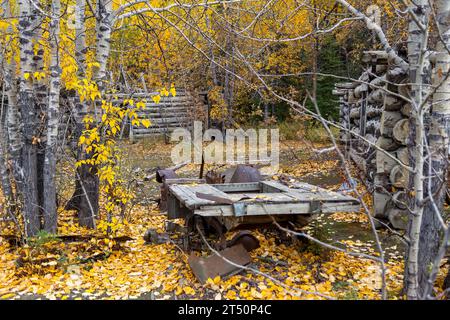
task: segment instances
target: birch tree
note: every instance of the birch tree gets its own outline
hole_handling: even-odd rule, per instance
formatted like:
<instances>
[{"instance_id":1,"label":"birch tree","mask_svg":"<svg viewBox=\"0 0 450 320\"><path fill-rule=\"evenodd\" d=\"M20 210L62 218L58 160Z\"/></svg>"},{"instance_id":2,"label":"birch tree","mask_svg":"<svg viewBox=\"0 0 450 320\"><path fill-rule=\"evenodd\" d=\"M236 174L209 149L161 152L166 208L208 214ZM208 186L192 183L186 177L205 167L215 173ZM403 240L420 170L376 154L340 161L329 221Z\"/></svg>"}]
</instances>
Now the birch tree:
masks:
<instances>
[{"instance_id":1,"label":"birch tree","mask_svg":"<svg viewBox=\"0 0 450 320\"><path fill-rule=\"evenodd\" d=\"M50 46L51 50L50 63L50 76L47 112L47 136L43 174L45 190L44 199L44 229L49 232L55 233L57 229L56 185L55 183L56 165L56 148L58 136L59 113L60 105L60 97L61 81L60 76L61 72L59 51L60 35L60 18L61 4L59 0L52 1L51 19L49 27L50 29Z\"/></svg>"}]
</instances>

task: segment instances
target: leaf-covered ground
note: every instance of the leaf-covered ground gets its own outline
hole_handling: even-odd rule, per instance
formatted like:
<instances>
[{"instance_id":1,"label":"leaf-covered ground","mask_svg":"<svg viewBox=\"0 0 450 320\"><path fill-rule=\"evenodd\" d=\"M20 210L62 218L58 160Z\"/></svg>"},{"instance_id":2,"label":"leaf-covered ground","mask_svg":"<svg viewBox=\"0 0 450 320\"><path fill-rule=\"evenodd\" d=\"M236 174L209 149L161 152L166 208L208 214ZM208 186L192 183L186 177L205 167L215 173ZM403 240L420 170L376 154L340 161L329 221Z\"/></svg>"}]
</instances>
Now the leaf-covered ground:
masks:
<instances>
[{"instance_id":1,"label":"leaf-covered ground","mask_svg":"<svg viewBox=\"0 0 450 320\"><path fill-rule=\"evenodd\" d=\"M62 239L43 235L25 246L15 246L11 238L1 237L0 242L0 299L323 299L327 298L346 299L380 299L381 281L379 264L371 260L351 257L345 253L327 250L318 245L306 242L281 243L279 231L272 226L262 227L254 231L262 246L251 253L253 262L250 267L260 272L245 271L232 277L211 279L206 285L201 285L194 277L187 263L187 256L178 245L177 235L172 235L169 243L158 245L147 245L141 237L149 227L164 231L165 217L158 210L154 201L158 196L156 183L145 179L156 166L170 166L169 156L170 148L157 141L143 141L133 144L126 144L123 159L126 177L138 195L123 219L117 219L115 238L106 238L102 232L83 229L77 226L73 212L60 211L59 235L71 236ZM307 227L306 231L323 241L356 252L363 252L378 255L365 213L337 213L328 216L322 215ZM287 141L282 146L280 174L286 174L336 191L344 180L339 169L339 162L332 156L317 157L303 146ZM397 237L383 231L380 236L386 250L387 266L386 279L389 299L399 299L403 280L403 244ZM62 201L70 196L70 176L60 181L63 193L60 197ZM190 164L179 171L182 176L198 176L198 167ZM1 233L5 235L13 229L11 224L1 223ZM445 265L439 277L438 286L442 282L445 269ZM365 199L370 203L370 194L364 194ZM64 172L64 166L72 164L66 163L59 169ZM133 238L128 242L123 236Z\"/></svg>"}]
</instances>

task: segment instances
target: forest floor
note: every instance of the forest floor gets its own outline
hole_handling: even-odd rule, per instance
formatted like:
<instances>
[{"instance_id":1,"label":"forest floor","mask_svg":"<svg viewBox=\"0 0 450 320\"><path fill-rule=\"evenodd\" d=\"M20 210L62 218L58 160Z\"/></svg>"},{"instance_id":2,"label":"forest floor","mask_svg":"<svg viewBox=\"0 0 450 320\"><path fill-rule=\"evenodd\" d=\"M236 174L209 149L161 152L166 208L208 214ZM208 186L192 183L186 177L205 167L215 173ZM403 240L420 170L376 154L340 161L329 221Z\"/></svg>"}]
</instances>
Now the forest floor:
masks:
<instances>
[{"instance_id":1,"label":"forest floor","mask_svg":"<svg viewBox=\"0 0 450 320\"><path fill-rule=\"evenodd\" d=\"M148 228L155 228L163 233L166 216L160 213L155 202L159 195L159 185L145 178L157 168L170 166L170 147L158 140L143 140L134 143L122 142L124 153L122 158L125 178L136 193L136 197L122 219L118 219L114 239L107 238L99 231L91 231L78 226L73 212L60 210L58 234L74 236L68 242L42 233L34 242L20 247L0 237L0 299L323 299L327 298L344 299L381 299L381 275L379 264L371 260L352 257L342 252L332 251L311 243L281 243L279 239L280 232L272 226L266 226L256 229L254 233L261 243L261 247L251 252L252 268L259 270L258 274L248 271L222 279L216 277L203 286L196 280L187 263L187 256L177 244L177 235L172 236L170 242L158 245L145 243L142 236ZM310 145L285 140L281 145L279 174L289 174L300 180L332 190L337 190L345 180L337 156L328 154L319 156L311 150ZM353 251L378 255L374 238L366 214L362 211L357 213L338 213L320 216L305 228L306 232L325 242ZM404 245L401 238L387 231L381 231L379 235L386 253L386 279L388 299L402 299L401 290L403 282L403 265ZM72 176L67 176L59 181L61 192L59 202L65 204L73 189ZM198 177L199 166L188 165L177 171L182 177ZM64 163L58 169L62 172L72 172L73 163ZM362 185L357 188L362 193L367 204L371 204L370 196ZM1 223L2 235L12 231L13 224ZM437 285L442 285L445 266L439 275ZM122 242L120 236L129 236L132 240Z\"/></svg>"}]
</instances>

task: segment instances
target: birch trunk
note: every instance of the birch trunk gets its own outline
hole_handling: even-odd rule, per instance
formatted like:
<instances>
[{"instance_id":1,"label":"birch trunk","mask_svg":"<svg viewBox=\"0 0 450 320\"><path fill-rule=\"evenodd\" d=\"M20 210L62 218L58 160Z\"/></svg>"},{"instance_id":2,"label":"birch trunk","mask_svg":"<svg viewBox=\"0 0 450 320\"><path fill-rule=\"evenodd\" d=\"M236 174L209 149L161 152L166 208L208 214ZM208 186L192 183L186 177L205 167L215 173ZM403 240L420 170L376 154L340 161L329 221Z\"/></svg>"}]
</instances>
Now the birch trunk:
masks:
<instances>
[{"instance_id":1,"label":"birch trunk","mask_svg":"<svg viewBox=\"0 0 450 320\"><path fill-rule=\"evenodd\" d=\"M57 217L56 194L55 176L56 170L56 150L58 134L58 122L61 81L60 77L61 71L59 62L59 55L60 13L61 7L60 0L52 0L52 19L50 23L50 36L51 56L49 94L47 114L47 137L44 164L44 171L43 178L45 187L44 200L44 229L48 232L55 233L57 230Z\"/></svg>"},{"instance_id":2,"label":"birch trunk","mask_svg":"<svg viewBox=\"0 0 450 320\"><path fill-rule=\"evenodd\" d=\"M36 114L36 135L34 140L36 147L37 194L39 213L41 221L44 215L44 180L43 175L45 152L46 147L45 134L46 127L38 120L41 114L45 114L47 106L47 93L48 87L46 81L33 79L33 92L34 106ZM34 0L35 5L31 4L31 14L33 19L32 23L33 37L36 40L42 39L43 30L42 25L44 16L40 12L37 7L44 8L46 7L46 3L42 0L38 1ZM39 44L37 50L33 47L32 69L33 74L37 72L44 72L44 50L43 46ZM37 46L36 42L34 42L32 47Z\"/></svg>"},{"instance_id":3,"label":"birch trunk","mask_svg":"<svg viewBox=\"0 0 450 320\"><path fill-rule=\"evenodd\" d=\"M77 170L77 175L76 188L74 194L65 208L78 210L79 224L92 228L95 228L95 218L98 214L99 188L99 181L96 174L97 170L96 166L86 165L81 165ZM95 71L93 77L96 82L101 93L105 91L107 63L110 53L111 38L113 15L112 2L107 0L97 0L96 53L96 60L100 65ZM77 30L77 46L78 62L84 64L85 58L84 56L86 48L84 39L84 10L80 9L83 13L81 21L83 27ZM86 106L79 103L77 113L77 138L81 135L82 129L84 126L82 119L88 112ZM86 153L83 147L79 147L77 154L77 160L88 158L90 155ZM84 7L86 3L82 0L77 0L77 6Z\"/></svg>"},{"instance_id":4,"label":"birch trunk","mask_svg":"<svg viewBox=\"0 0 450 320\"><path fill-rule=\"evenodd\" d=\"M419 269L419 246L422 218L423 210L424 188L423 184L424 170L424 148L425 130L424 119L425 109L423 104L424 86L426 82L426 75L424 75L424 67L426 63L425 52L428 39L428 29L429 9L427 0L418 0L408 8L416 15L417 19L424 27L423 29L418 25L414 19L410 16L409 27L408 52L410 81L412 85L411 94L413 102L412 123L411 141L415 141L411 147L415 173L413 176L413 183L414 197L412 206L413 211L410 215L408 230L409 242L407 253L407 259L405 267L405 278L406 292L408 299L419 299L419 283L418 279Z\"/></svg>"},{"instance_id":5,"label":"birch trunk","mask_svg":"<svg viewBox=\"0 0 450 320\"><path fill-rule=\"evenodd\" d=\"M6 204L8 213L12 216L12 212L11 207L15 206L15 200L12 188L11 177L11 173L7 163L11 159L14 164L14 161L9 154L8 145L9 140L8 137L8 129L10 126L9 119L9 115L11 111L15 112L14 116L18 116L17 105L17 88L15 80L16 65L14 59L9 62L8 63L6 55L2 57L3 62L4 86L3 85L4 95L2 98L2 115L0 127L1 131L0 136L1 141L0 146L1 147L0 154L2 182L2 188L4 196L7 202ZM2 6L4 18L11 18L10 4L8 2L4 2ZM6 31L9 34L14 33L10 25ZM20 131L17 130L15 137L20 138ZM2 48L2 52L9 52L8 48ZM4 96L6 96L8 101L5 106ZM3 109L6 112L5 119L3 119ZM20 151L20 142L18 148Z\"/></svg>"},{"instance_id":6,"label":"birch trunk","mask_svg":"<svg viewBox=\"0 0 450 320\"><path fill-rule=\"evenodd\" d=\"M107 64L110 53L111 40L112 26L113 16L112 1L106 0L97 0L97 8L98 20L96 28L96 37L97 41L96 46L96 60L100 66L96 70L94 74L94 78L96 81L100 91L103 93L105 87Z\"/></svg>"},{"instance_id":7,"label":"birch trunk","mask_svg":"<svg viewBox=\"0 0 450 320\"><path fill-rule=\"evenodd\" d=\"M95 217L98 211L98 193L87 192L86 187L89 189L90 183L93 179L92 175L89 171L90 166L84 165L76 169L76 174L75 191L65 208L67 210L76 210L78 215L78 221L80 225L90 228L95 228ZM78 68L78 78L85 78L87 48L86 43L85 13L86 7L86 0L77 0L76 5L75 38L75 52ZM83 146L78 146L78 141L83 131L84 127L83 118L88 112L88 107L86 103L81 101L77 95L74 108L75 128L74 140L77 151L77 161L87 158L88 156L85 152Z\"/></svg>"},{"instance_id":8,"label":"birch trunk","mask_svg":"<svg viewBox=\"0 0 450 320\"><path fill-rule=\"evenodd\" d=\"M33 95L33 87L31 79L33 71L33 43L34 31L33 27L36 17L32 15L31 4L30 0L18 0L20 13L19 24L20 58L21 63L20 68L20 82L18 98L18 107L21 113L23 123L25 124L22 131L24 140L21 152L22 158L22 166L19 173L22 185L23 203L23 210L25 229L25 237L35 236L40 229L40 222L37 187L38 183L37 166L37 117Z\"/></svg>"},{"instance_id":9,"label":"birch trunk","mask_svg":"<svg viewBox=\"0 0 450 320\"><path fill-rule=\"evenodd\" d=\"M428 298L432 293L432 289L436 274L446 249L438 250L442 241L441 215L447 191L448 151L450 127L450 79L448 75L450 68L450 19L450 2L445 0L437 0L433 2L436 15L436 22L440 36L437 44L433 77L433 84L437 89L433 96L431 118L431 125L429 133L429 144L430 160L427 164L427 178L425 182L430 200L425 203L422 221L422 229L420 243L420 253L419 257L420 267L419 280L420 292L423 298Z\"/></svg>"}]
</instances>

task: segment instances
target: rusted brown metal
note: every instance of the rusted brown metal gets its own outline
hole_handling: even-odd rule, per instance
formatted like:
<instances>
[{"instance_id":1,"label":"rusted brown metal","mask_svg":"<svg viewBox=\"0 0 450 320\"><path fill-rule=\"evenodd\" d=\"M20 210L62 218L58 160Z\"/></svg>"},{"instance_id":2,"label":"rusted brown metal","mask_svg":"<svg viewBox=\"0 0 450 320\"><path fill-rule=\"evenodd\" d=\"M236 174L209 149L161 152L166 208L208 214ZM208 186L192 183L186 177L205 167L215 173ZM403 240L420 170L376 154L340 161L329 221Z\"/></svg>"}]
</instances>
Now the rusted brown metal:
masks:
<instances>
[{"instance_id":1,"label":"rusted brown metal","mask_svg":"<svg viewBox=\"0 0 450 320\"><path fill-rule=\"evenodd\" d=\"M245 165L238 165L235 170L230 180L230 183L239 183L254 182L258 182L263 180L263 179L258 169L254 167Z\"/></svg>"},{"instance_id":2,"label":"rusted brown metal","mask_svg":"<svg viewBox=\"0 0 450 320\"><path fill-rule=\"evenodd\" d=\"M260 245L259 241L256 237L252 235L250 231L246 230L242 230L237 233L232 239L227 242L227 246L229 247L234 246L240 244L249 252L256 249L260 247Z\"/></svg>"},{"instance_id":3,"label":"rusted brown metal","mask_svg":"<svg viewBox=\"0 0 450 320\"><path fill-rule=\"evenodd\" d=\"M157 182L161 183L160 190L160 196L159 209L162 211L166 211L167 209L168 186L166 183L167 178L168 179L173 179L178 177L174 170L170 169L161 169L156 171L156 178Z\"/></svg>"},{"instance_id":4,"label":"rusted brown metal","mask_svg":"<svg viewBox=\"0 0 450 320\"><path fill-rule=\"evenodd\" d=\"M192 252L188 259L188 263L197 279L203 284L207 282L208 278L214 279L216 276L224 277L235 274L241 271L243 267L251 262L251 258L249 254L242 244L240 244L227 248L219 252L208 257L198 257ZM227 261L232 261L235 265L232 264Z\"/></svg>"},{"instance_id":5,"label":"rusted brown metal","mask_svg":"<svg viewBox=\"0 0 450 320\"><path fill-rule=\"evenodd\" d=\"M174 170L170 169L160 169L156 171L156 178L157 182L161 183L165 182L166 179L173 179L178 177Z\"/></svg>"},{"instance_id":6,"label":"rusted brown metal","mask_svg":"<svg viewBox=\"0 0 450 320\"><path fill-rule=\"evenodd\" d=\"M223 173L218 172L215 170L210 170L206 173L205 178L206 182L209 184L221 184L225 182L225 178L223 174Z\"/></svg>"}]
</instances>

